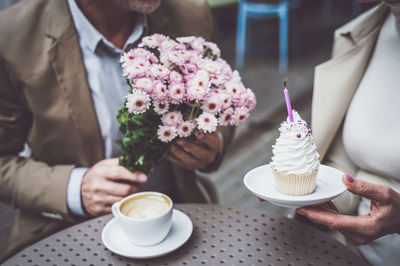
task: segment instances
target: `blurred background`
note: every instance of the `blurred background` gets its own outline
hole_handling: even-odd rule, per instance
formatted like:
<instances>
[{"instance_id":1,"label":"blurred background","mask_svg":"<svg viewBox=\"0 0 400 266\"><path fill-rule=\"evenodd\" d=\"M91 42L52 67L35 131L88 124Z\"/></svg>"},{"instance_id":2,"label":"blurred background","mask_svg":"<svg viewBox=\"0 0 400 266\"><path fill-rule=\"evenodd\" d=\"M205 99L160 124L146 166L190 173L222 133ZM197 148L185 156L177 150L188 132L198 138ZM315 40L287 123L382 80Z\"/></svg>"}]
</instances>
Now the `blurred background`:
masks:
<instances>
[{"instance_id":1,"label":"blurred background","mask_svg":"<svg viewBox=\"0 0 400 266\"><path fill-rule=\"evenodd\" d=\"M278 130L279 124L287 117L282 87L282 79L289 77L288 86L291 96L293 108L297 110L306 121L310 122L314 67L330 58L334 30L371 7L371 4L363 4L353 0L208 0L214 16L215 32L215 41L220 47L223 58L241 73L244 84L255 92L258 102L257 107L251 114L248 120L237 129L234 141L227 151L221 169L207 176L216 184L221 204L231 204L260 209L266 209L286 215L290 212L286 209L276 207L266 202L260 203L243 185L243 177L249 170L269 162L272 155L271 150L276 138L279 134ZM14 211L0 202L0 250L13 219ZM20 1L17 0L0 0L0 11Z\"/></svg>"}]
</instances>

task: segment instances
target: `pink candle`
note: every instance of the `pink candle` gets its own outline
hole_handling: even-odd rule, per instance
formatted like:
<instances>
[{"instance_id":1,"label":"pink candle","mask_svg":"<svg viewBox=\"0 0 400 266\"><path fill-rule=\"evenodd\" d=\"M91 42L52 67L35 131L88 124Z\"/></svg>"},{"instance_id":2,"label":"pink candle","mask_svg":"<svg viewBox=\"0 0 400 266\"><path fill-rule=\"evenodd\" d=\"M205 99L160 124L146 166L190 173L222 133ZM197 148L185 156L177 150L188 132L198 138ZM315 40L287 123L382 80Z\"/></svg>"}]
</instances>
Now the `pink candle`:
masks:
<instances>
[{"instance_id":1,"label":"pink candle","mask_svg":"<svg viewBox=\"0 0 400 266\"><path fill-rule=\"evenodd\" d=\"M290 122L294 122L292 110L290 99L289 93L286 87L286 80L284 83L285 88L284 89L285 99L288 113L289 119Z\"/></svg>"}]
</instances>

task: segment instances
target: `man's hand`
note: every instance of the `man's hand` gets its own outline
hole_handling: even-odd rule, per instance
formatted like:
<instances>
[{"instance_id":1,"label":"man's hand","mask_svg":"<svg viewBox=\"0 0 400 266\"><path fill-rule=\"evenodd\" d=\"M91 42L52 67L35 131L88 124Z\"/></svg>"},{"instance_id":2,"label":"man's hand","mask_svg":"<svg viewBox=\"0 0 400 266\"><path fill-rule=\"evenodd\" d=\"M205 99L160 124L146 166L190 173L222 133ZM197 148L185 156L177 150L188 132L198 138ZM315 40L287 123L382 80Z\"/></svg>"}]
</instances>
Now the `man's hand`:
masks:
<instances>
[{"instance_id":1,"label":"man's hand","mask_svg":"<svg viewBox=\"0 0 400 266\"><path fill-rule=\"evenodd\" d=\"M112 212L111 211L111 205L126 196L139 191L139 187L134 183L142 183L147 181L147 176L140 172L131 172L124 167L119 165L118 158L114 158L112 159L107 159L100 161L88 170L84 176L82 181L81 190L82 200L83 206L87 213L95 216Z\"/></svg>"},{"instance_id":2,"label":"man's hand","mask_svg":"<svg viewBox=\"0 0 400 266\"><path fill-rule=\"evenodd\" d=\"M360 216L349 216L340 214L332 203L314 207L302 208L296 211L298 214L303 215L314 222L322 224L339 231L346 237L347 241L354 245L361 245L369 242L387 234L396 233L400 233L400 194L396 192L387 186L374 184L362 180L354 179L348 174L342 177L343 182L349 191L355 194L362 196L371 200L371 206L369 214Z\"/></svg>"},{"instance_id":3,"label":"man's hand","mask_svg":"<svg viewBox=\"0 0 400 266\"><path fill-rule=\"evenodd\" d=\"M180 139L173 145L167 158L171 162L187 169L192 170L202 169L214 161L218 153L223 151L223 144L222 137L219 132L207 133L202 133L202 132L196 135L196 140L192 142L184 139Z\"/></svg>"}]
</instances>

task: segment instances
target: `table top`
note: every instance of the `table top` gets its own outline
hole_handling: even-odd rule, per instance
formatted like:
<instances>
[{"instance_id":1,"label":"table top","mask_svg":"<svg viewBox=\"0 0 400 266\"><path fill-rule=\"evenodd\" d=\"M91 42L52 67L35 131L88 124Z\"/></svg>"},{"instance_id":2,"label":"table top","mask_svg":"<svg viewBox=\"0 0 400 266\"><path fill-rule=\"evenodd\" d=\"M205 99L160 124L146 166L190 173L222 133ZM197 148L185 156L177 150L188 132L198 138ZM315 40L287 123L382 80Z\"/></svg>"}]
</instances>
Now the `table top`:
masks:
<instances>
[{"instance_id":1,"label":"table top","mask_svg":"<svg viewBox=\"0 0 400 266\"><path fill-rule=\"evenodd\" d=\"M189 204L175 204L176 208L186 213L191 219L194 225L193 232L190 238L182 247L171 253L158 258L141 260L125 258L109 251L101 241L101 233L104 226L113 216L108 215L93 219L76 225L54 234L26 248L6 261L4 265L140 265L283 265L365 265L364 261L347 247L323 233L303 223L266 211L262 211L235 206L223 205Z\"/></svg>"}]
</instances>

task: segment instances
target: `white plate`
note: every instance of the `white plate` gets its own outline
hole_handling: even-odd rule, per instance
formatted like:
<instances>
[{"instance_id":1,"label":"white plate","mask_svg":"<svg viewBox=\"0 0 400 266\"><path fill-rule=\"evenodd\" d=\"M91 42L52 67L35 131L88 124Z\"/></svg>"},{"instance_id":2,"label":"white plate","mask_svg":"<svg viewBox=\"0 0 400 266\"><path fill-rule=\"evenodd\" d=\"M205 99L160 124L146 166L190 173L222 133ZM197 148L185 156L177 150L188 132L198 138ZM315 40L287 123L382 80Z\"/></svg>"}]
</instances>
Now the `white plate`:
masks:
<instances>
[{"instance_id":1,"label":"white plate","mask_svg":"<svg viewBox=\"0 0 400 266\"><path fill-rule=\"evenodd\" d=\"M117 219L115 217L107 223L102 232L102 240L105 246L111 251L116 254L126 257L140 259L155 258L166 254L175 250L181 246L188 240L192 233L193 229L193 225L189 217L184 213L178 210L174 209L172 219L173 221L171 229L166 238L160 243L156 245L148 247L137 246L131 243L126 236Z\"/></svg>"},{"instance_id":2,"label":"white plate","mask_svg":"<svg viewBox=\"0 0 400 266\"><path fill-rule=\"evenodd\" d=\"M320 204L329 201L343 193L347 189L342 182L343 173L337 169L324 165L320 165L316 182L316 188L314 192L308 195L302 196L291 196L280 193L275 188L275 182L271 167L269 164L255 168L247 173L244 178L244 184L253 194L276 205L289 208L297 208L305 206Z\"/></svg>"}]
</instances>

